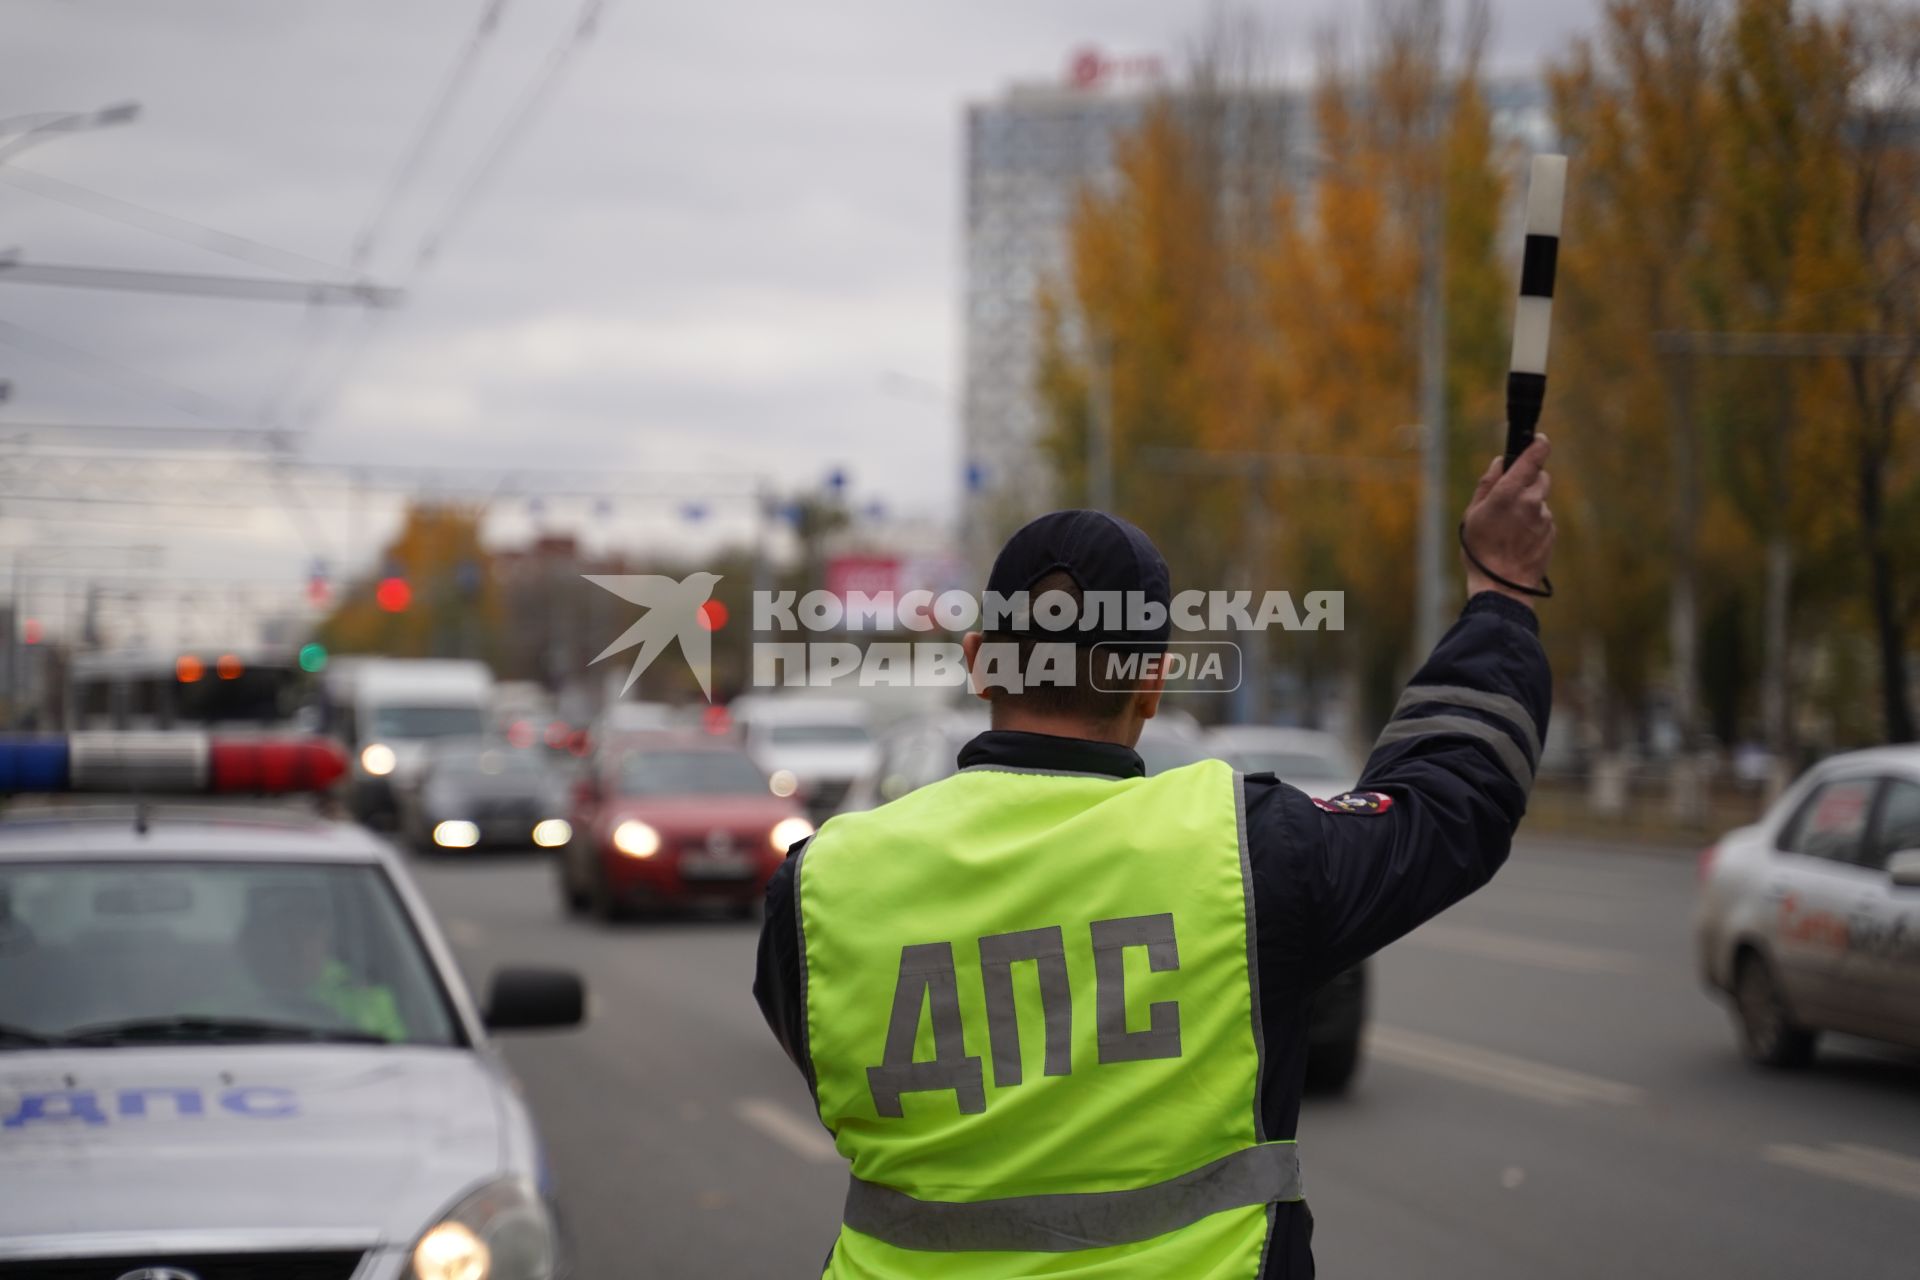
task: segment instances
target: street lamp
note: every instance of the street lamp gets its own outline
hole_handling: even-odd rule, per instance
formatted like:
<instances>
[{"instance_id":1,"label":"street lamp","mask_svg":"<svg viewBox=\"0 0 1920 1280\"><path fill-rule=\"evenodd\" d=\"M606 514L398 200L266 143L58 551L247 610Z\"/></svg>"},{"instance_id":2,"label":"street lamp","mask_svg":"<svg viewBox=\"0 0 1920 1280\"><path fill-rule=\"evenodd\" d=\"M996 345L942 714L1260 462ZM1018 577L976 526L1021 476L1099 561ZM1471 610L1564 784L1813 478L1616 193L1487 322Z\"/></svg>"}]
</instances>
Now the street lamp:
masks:
<instances>
[{"instance_id":1,"label":"street lamp","mask_svg":"<svg viewBox=\"0 0 1920 1280\"><path fill-rule=\"evenodd\" d=\"M16 135L0 146L0 162L7 159L37 142L45 141L54 136L130 123L137 119L141 110L140 103L129 101L110 105L90 111L37 113L0 121L0 134L12 133Z\"/></svg>"}]
</instances>

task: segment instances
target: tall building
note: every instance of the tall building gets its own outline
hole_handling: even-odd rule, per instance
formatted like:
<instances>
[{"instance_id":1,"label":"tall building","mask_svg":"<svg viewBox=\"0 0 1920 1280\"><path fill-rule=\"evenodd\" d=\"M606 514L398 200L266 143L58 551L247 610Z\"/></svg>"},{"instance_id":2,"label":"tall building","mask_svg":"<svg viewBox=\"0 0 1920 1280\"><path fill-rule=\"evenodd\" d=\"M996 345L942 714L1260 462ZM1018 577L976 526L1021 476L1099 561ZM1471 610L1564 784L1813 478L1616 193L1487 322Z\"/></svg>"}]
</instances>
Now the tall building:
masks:
<instances>
[{"instance_id":1,"label":"tall building","mask_svg":"<svg viewBox=\"0 0 1920 1280\"><path fill-rule=\"evenodd\" d=\"M1151 104L1165 96L1177 113L1212 113L1207 134L1220 140L1219 170L1230 210L1236 198L1263 200L1279 184L1307 188L1314 178L1316 147L1309 95L1294 89L1241 90L1211 97L1168 88L1154 59L1110 60L1090 51L1076 54L1061 82L1014 85L995 100L968 105L966 123L963 438L968 491L963 497L963 534L968 556L979 568L1011 526L1051 503L1051 480L1039 444L1044 424L1035 389L1041 337L1037 292L1044 281L1067 285L1067 232L1075 201L1083 188L1107 188L1115 179L1115 143L1141 123ZM1538 147L1546 140L1545 96L1538 85L1515 83L1489 88L1498 134Z\"/></svg>"},{"instance_id":2,"label":"tall building","mask_svg":"<svg viewBox=\"0 0 1920 1280\"><path fill-rule=\"evenodd\" d=\"M1037 292L1046 281L1063 287L1068 283L1067 232L1076 199L1084 189L1108 187L1115 179L1115 145L1167 91L1156 59L1111 60L1086 50L1075 55L1062 82L1016 84L997 99L967 107L966 135L963 431L968 491L962 504L968 555L978 564L1010 525L1048 505L1052 483L1038 445L1043 425L1035 390L1041 335ZM1223 183L1252 195L1279 176L1278 161L1302 154L1300 131L1307 125L1299 95L1275 91L1208 98L1181 92L1170 99L1177 112L1213 111L1220 117L1210 134L1221 139Z\"/></svg>"}]
</instances>

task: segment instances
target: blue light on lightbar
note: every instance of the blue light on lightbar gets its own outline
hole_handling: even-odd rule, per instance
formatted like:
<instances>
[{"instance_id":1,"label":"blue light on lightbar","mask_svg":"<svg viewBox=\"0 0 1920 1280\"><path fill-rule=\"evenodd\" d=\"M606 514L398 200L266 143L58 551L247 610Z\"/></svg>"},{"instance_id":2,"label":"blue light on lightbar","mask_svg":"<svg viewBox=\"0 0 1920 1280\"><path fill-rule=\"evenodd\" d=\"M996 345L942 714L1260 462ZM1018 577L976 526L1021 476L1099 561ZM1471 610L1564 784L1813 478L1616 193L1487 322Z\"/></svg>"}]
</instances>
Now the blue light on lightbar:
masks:
<instances>
[{"instance_id":1,"label":"blue light on lightbar","mask_svg":"<svg viewBox=\"0 0 1920 1280\"><path fill-rule=\"evenodd\" d=\"M58 738L0 739L0 793L21 792L43 793L68 791L70 782L69 748L66 740Z\"/></svg>"}]
</instances>

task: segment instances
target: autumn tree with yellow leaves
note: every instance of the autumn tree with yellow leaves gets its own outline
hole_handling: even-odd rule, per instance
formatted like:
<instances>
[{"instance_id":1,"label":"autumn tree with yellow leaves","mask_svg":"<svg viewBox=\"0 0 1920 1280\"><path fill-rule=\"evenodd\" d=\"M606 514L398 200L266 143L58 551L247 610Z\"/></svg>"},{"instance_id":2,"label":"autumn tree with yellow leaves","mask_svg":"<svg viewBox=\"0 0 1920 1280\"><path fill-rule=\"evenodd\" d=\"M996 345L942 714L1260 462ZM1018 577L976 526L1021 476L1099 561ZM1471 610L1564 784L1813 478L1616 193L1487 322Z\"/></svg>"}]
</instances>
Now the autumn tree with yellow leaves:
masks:
<instances>
[{"instance_id":1,"label":"autumn tree with yellow leaves","mask_svg":"<svg viewBox=\"0 0 1920 1280\"><path fill-rule=\"evenodd\" d=\"M1446 377L1454 475L1467 486L1499 443L1498 411L1512 284L1498 245L1506 182L1478 72L1485 23L1473 18L1448 34L1438 0L1404 0L1387 8L1377 39L1353 67L1329 41L1307 128L1248 147L1246 122L1281 114L1227 114L1261 92L1202 76L1203 91L1161 101L1117 147L1115 184L1083 193L1070 224L1068 277L1043 286L1039 394L1051 427L1047 444L1065 503L1089 500L1088 459L1100 456L1091 432L1109 433L1116 508L1155 533L1182 581L1224 583L1223 574L1261 565L1272 583L1339 584L1349 597L1344 656L1376 713L1411 660L1412 522L1418 505L1419 225L1427 200L1441 199L1447 340ZM1289 153L1293 134L1315 137L1311 154ZM1296 656L1327 657L1295 637Z\"/></svg>"},{"instance_id":2,"label":"autumn tree with yellow leaves","mask_svg":"<svg viewBox=\"0 0 1920 1280\"><path fill-rule=\"evenodd\" d=\"M401 530L383 551L376 575L352 584L317 630L317 638L337 653L375 653L398 657L453 656L492 658L498 649L502 617L489 554L480 544L481 511L461 505L415 504L406 510ZM379 583L389 576L405 581L408 597L402 609L383 608L377 597Z\"/></svg>"},{"instance_id":3,"label":"autumn tree with yellow leaves","mask_svg":"<svg viewBox=\"0 0 1920 1280\"><path fill-rule=\"evenodd\" d=\"M1910 516L1914 344L1920 340L1911 231L1920 213L1912 172L1920 98L1898 34L1916 29L1910 13L1858 8L1836 14L1787 0L1613 0L1598 32L1549 70L1557 123L1573 161L1554 374L1562 485L1563 579L1582 584L1571 610L1588 641L1582 671L1614 736L1638 723L1653 694L1663 689L1686 756L1708 730L1723 745L1761 731L1783 766L1802 748L1913 734L1904 674L1915 618L1897 574L1897 528L1916 535ZM1675 770L1676 799L1699 794L1694 775ZM1651 637L1664 596L1665 645ZM1870 704L1876 652L1881 715ZM1797 740L1802 722L1821 740Z\"/></svg>"},{"instance_id":4,"label":"autumn tree with yellow leaves","mask_svg":"<svg viewBox=\"0 0 1920 1280\"><path fill-rule=\"evenodd\" d=\"M1920 13L1895 5L1816 6L1804 0L1606 0L1595 28L1544 69L1553 123L1571 162L1549 397L1542 427L1556 438L1559 598L1545 609L1562 694L1601 756L1673 729L1673 794L1685 812L1714 750L1763 735L1784 765L1806 751L1915 735L1908 670L1920 627L1920 588L1905 550L1920 544ZM1088 462L1109 442L1115 505L1167 541L1176 572L1189 582L1255 563L1274 581L1340 585L1348 596L1344 659L1367 692L1366 719L1411 658L1420 443L1419 350L1424 213L1439 201L1450 487L1456 503L1499 443L1520 156L1497 143L1479 58L1486 31L1471 8L1449 27L1441 0L1386 0L1357 61L1328 50L1309 99L1311 149L1279 155L1255 217L1229 182L1205 94L1171 93L1119 142L1115 181L1084 194L1070 223L1069 271L1043 285L1040 390L1063 501L1089 499Z\"/></svg>"},{"instance_id":5,"label":"autumn tree with yellow leaves","mask_svg":"<svg viewBox=\"0 0 1920 1280\"><path fill-rule=\"evenodd\" d=\"M1314 184L1279 196L1274 240L1261 257L1260 289L1271 334L1264 365L1280 407L1265 447L1296 457L1282 466L1277 504L1286 514L1296 567L1326 566L1347 591L1353 653L1374 720L1413 655L1416 528L1419 505L1422 222L1437 201L1445 335L1445 408L1451 488L1464 494L1503 440L1499 414L1513 287L1497 243L1508 182L1479 75L1485 24L1470 16L1460 29L1452 57L1441 5L1412 3L1385 11L1373 47L1353 69L1328 44L1312 100L1317 141Z\"/></svg>"},{"instance_id":6,"label":"autumn tree with yellow leaves","mask_svg":"<svg viewBox=\"0 0 1920 1280\"><path fill-rule=\"evenodd\" d=\"M1042 342L1039 391L1052 419L1048 445L1064 502L1092 502L1096 485L1089 471L1100 448L1091 435L1104 432L1116 509L1154 531L1189 582L1218 577L1239 537L1233 487L1200 477L1170 474L1160 451L1245 448L1268 413L1257 379L1258 336L1245 287L1254 237L1231 219L1223 193L1221 168L1234 160L1217 154L1213 104L1203 101L1151 106L1139 130L1118 142L1114 190L1082 193L1072 219L1069 281L1048 282L1041 295Z\"/></svg>"}]
</instances>

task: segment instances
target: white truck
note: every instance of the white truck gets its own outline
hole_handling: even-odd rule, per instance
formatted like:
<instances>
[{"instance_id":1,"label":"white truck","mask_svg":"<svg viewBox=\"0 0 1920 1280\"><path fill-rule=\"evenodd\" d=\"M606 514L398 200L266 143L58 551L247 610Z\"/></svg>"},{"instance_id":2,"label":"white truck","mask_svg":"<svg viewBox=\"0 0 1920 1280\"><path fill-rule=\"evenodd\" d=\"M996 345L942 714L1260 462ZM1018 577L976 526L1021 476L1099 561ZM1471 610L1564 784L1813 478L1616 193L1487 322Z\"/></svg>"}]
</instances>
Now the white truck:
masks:
<instances>
[{"instance_id":1,"label":"white truck","mask_svg":"<svg viewBox=\"0 0 1920 1280\"><path fill-rule=\"evenodd\" d=\"M861 701L823 695L745 695L728 706L748 755L769 775L776 795L797 795L816 823L840 809L854 781L873 771L880 753L871 728L871 709Z\"/></svg>"},{"instance_id":2,"label":"white truck","mask_svg":"<svg viewBox=\"0 0 1920 1280\"><path fill-rule=\"evenodd\" d=\"M345 744L353 766L347 788L347 804L354 818L371 825L392 826L398 816L400 791L412 784L429 743L440 739L484 736L489 729L494 681L491 670L481 661L456 659L339 658L327 670L318 711L318 728Z\"/></svg>"}]
</instances>

